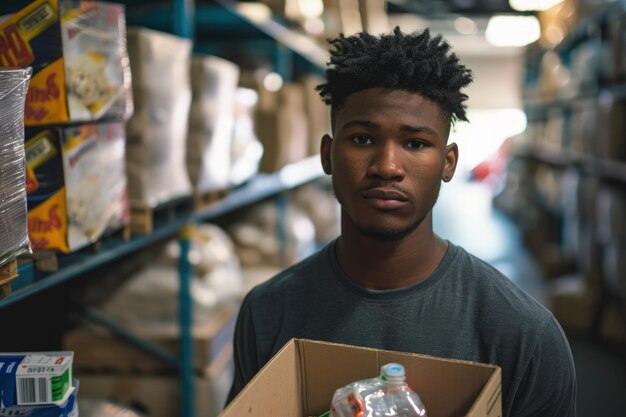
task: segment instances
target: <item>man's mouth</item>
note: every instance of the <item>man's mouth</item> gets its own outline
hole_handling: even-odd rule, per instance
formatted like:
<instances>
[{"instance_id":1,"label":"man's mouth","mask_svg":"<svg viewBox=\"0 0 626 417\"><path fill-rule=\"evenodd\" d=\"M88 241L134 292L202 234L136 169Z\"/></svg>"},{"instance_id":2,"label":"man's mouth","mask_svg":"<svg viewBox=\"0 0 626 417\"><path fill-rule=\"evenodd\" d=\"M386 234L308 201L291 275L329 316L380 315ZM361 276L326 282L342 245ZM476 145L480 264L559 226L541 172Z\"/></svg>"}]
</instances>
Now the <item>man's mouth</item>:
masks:
<instances>
[{"instance_id":1,"label":"man's mouth","mask_svg":"<svg viewBox=\"0 0 626 417\"><path fill-rule=\"evenodd\" d=\"M393 200L403 202L409 201L406 195L394 189L374 188L376 189L371 189L366 191L362 194L365 199L370 199Z\"/></svg>"},{"instance_id":2,"label":"man's mouth","mask_svg":"<svg viewBox=\"0 0 626 417\"><path fill-rule=\"evenodd\" d=\"M409 200L406 195L395 189L377 188L365 190L362 195L368 205L373 208L379 210L395 210L400 208L406 204Z\"/></svg>"}]
</instances>

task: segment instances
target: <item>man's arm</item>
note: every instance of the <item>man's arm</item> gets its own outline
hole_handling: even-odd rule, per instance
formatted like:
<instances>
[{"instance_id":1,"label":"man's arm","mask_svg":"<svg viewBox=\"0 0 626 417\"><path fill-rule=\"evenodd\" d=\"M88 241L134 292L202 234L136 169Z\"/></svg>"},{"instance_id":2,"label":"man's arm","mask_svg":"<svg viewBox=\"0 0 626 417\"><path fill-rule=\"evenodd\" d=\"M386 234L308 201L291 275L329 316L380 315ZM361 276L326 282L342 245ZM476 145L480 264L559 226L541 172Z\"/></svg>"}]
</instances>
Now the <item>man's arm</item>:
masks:
<instances>
[{"instance_id":1,"label":"man's arm","mask_svg":"<svg viewBox=\"0 0 626 417\"><path fill-rule=\"evenodd\" d=\"M244 299L241 306L237 320L233 342L234 348L234 379L226 403L227 406L253 377L259 371L258 357L256 347L256 339L252 317L252 311L249 293Z\"/></svg>"},{"instance_id":2,"label":"man's arm","mask_svg":"<svg viewBox=\"0 0 626 417\"><path fill-rule=\"evenodd\" d=\"M538 340L514 399L509 417L576 417L576 395L577 387L576 376L573 358L568 341L556 319L551 317Z\"/></svg>"}]
</instances>

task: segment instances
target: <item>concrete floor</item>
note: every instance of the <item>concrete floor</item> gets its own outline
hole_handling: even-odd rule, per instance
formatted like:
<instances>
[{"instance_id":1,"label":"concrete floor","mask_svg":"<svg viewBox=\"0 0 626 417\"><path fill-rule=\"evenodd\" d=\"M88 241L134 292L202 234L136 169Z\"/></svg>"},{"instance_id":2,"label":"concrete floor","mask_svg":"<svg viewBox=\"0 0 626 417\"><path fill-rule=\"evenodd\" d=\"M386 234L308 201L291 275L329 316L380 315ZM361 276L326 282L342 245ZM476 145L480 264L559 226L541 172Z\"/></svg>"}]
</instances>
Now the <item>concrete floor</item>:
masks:
<instances>
[{"instance_id":1,"label":"concrete floor","mask_svg":"<svg viewBox=\"0 0 626 417\"><path fill-rule=\"evenodd\" d=\"M515 226L506 216L492 208L490 190L482 184L467 182L458 178L444 186L434 212L434 228L439 235L463 247L470 252L492 264L527 292L544 304L547 300L547 286L541 270L534 259L525 248ZM626 347L595 340L584 335L574 334L566 330L574 357L578 386L577 408L579 417L626 417Z\"/></svg>"}]
</instances>

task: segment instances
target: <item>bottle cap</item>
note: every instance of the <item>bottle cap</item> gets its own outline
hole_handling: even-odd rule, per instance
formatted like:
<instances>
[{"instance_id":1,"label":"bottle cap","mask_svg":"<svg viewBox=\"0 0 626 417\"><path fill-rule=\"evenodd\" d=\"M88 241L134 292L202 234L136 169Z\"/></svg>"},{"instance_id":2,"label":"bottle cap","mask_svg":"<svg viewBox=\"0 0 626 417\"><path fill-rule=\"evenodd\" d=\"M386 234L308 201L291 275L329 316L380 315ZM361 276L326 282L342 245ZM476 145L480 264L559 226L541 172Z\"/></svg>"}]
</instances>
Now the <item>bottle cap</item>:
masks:
<instances>
[{"instance_id":1,"label":"bottle cap","mask_svg":"<svg viewBox=\"0 0 626 417\"><path fill-rule=\"evenodd\" d=\"M400 380L398 379L404 380L405 376L405 370L402 364L395 363L389 363L382 366L381 369L381 375L383 379L388 380Z\"/></svg>"}]
</instances>

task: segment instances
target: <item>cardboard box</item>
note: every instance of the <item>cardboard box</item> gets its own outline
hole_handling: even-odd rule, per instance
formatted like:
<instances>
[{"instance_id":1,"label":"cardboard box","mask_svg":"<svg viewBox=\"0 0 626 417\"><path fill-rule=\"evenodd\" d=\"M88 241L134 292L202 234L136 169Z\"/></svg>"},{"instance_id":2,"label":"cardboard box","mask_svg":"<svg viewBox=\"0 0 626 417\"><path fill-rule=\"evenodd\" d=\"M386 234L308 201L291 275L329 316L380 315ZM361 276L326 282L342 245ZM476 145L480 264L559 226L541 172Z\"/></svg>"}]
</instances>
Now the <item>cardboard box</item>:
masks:
<instances>
[{"instance_id":1,"label":"cardboard box","mask_svg":"<svg viewBox=\"0 0 626 417\"><path fill-rule=\"evenodd\" d=\"M112 370L130 372L136 371L145 372L157 372L171 370L169 364L147 353L140 348L118 338L101 328L87 327L80 327L68 331L63 338L63 346L77 353L74 359L74 369L87 370ZM212 363L217 360L220 353L226 348L231 345L237 316L237 310L234 306L229 305L216 312L212 318L201 325L197 325L192 329L194 362L197 371L202 372ZM167 326L155 328L130 329L133 333L177 354L179 350L179 330Z\"/></svg>"},{"instance_id":2,"label":"cardboard box","mask_svg":"<svg viewBox=\"0 0 626 417\"><path fill-rule=\"evenodd\" d=\"M28 233L33 250L56 250L66 254L95 242L109 230L118 229L129 223L129 215L125 168L125 134L123 122L85 124L65 127L57 126L25 129L26 175L26 184L28 211Z\"/></svg>"},{"instance_id":3,"label":"cardboard box","mask_svg":"<svg viewBox=\"0 0 626 417\"><path fill-rule=\"evenodd\" d=\"M262 416L300 417L318 416L328 410L335 390L352 382L378 375L381 365L392 362L404 364L408 382L421 397L430 417L498 417L502 415L501 396L501 369L496 366L408 353L396 352L300 339L292 339L260 371L219 416L221 417Z\"/></svg>"},{"instance_id":4,"label":"cardboard box","mask_svg":"<svg viewBox=\"0 0 626 417\"><path fill-rule=\"evenodd\" d=\"M571 275L561 277L553 281L549 286L548 305L557 320L566 331L589 333L592 329L593 319L600 301L599 292L586 284L585 277ZM626 336L620 311L614 304L606 304L601 320L596 330L602 338L622 343L626 341Z\"/></svg>"},{"instance_id":5,"label":"cardboard box","mask_svg":"<svg viewBox=\"0 0 626 417\"><path fill-rule=\"evenodd\" d=\"M308 138L308 147L307 151L308 155L316 155L320 153L321 139L326 134L332 135L330 112L330 107L324 103L316 89L317 86L324 83L325 79L321 77L313 75L309 75L303 78L302 83L304 85L305 105L305 111L307 116Z\"/></svg>"},{"instance_id":6,"label":"cardboard box","mask_svg":"<svg viewBox=\"0 0 626 417\"><path fill-rule=\"evenodd\" d=\"M307 157L309 148L308 137L307 116L305 112L305 99L304 88L301 84L293 83L286 83L278 93L278 107L273 110L266 110L259 108L255 116L255 131L264 148L264 152L259 168L261 172L271 173L276 171L288 164L297 162Z\"/></svg>"},{"instance_id":7,"label":"cardboard box","mask_svg":"<svg viewBox=\"0 0 626 417\"><path fill-rule=\"evenodd\" d=\"M2 8L12 12L5 21L0 18L0 67L33 67L33 73L26 101L25 126L43 125L83 121L90 121L105 118L123 119L129 117L132 112L132 94L130 88L130 75L126 45L124 5L90 1L62 2L58 0L12 0L9 7Z\"/></svg>"},{"instance_id":8,"label":"cardboard box","mask_svg":"<svg viewBox=\"0 0 626 417\"><path fill-rule=\"evenodd\" d=\"M134 374L130 373L112 374L76 373L77 377L80 381L80 398L106 399L138 409L148 417L169 417L181 415L181 386L179 378L174 375L150 374ZM194 379L195 401L195 416L214 417L223 409L233 378L232 355L232 345L224 350L210 367L206 369L203 376L198 376Z\"/></svg>"}]
</instances>

